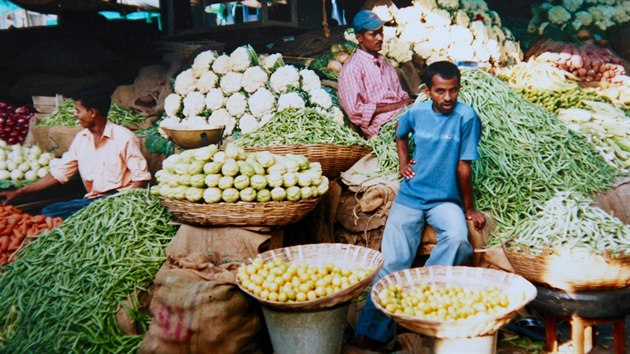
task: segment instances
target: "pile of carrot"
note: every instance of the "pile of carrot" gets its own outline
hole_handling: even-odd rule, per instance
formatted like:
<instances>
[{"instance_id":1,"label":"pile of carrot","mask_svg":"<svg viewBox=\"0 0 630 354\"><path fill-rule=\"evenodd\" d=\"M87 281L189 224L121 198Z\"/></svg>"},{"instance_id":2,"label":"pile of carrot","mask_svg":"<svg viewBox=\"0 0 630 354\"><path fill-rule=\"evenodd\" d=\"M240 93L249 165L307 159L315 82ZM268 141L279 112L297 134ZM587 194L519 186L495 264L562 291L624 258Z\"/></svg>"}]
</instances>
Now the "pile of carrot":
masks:
<instances>
[{"instance_id":1,"label":"pile of carrot","mask_svg":"<svg viewBox=\"0 0 630 354\"><path fill-rule=\"evenodd\" d=\"M44 231L53 229L62 223L62 218L57 218L47 217L43 215L31 215L24 213L20 210L12 206L0 206L0 265L6 263L11 255L22 245L25 239L35 237Z\"/></svg>"}]
</instances>

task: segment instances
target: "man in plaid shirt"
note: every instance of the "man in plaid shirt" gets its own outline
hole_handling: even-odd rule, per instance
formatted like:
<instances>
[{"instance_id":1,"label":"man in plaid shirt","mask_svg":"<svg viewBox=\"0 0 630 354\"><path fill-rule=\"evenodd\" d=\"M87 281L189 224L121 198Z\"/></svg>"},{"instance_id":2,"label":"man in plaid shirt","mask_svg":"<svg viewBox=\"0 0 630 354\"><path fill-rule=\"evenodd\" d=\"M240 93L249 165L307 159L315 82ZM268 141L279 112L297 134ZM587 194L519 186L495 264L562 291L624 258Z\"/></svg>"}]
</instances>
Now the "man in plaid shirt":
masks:
<instances>
[{"instance_id":1,"label":"man in plaid shirt","mask_svg":"<svg viewBox=\"0 0 630 354\"><path fill-rule=\"evenodd\" d=\"M383 40L383 22L377 15L370 11L362 10L354 18L352 24L360 47L344 65L338 80L338 90L340 102L351 122L358 126L367 138L377 136L382 125L394 119L402 107L413 104L413 100L402 88L395 69L384 61L384 56L378 53L382 48Z\"/></svg>"}]
</instances>

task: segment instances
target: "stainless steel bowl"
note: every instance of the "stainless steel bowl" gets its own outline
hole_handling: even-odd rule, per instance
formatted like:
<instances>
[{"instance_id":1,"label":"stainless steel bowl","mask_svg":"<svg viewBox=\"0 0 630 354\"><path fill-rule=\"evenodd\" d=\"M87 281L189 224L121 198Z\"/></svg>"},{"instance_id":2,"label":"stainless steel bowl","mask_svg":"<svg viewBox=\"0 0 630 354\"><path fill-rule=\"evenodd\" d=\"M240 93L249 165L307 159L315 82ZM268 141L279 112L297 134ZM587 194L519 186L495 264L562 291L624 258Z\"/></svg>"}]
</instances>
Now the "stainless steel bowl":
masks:
<instances>
[{"instance_id":1,"label":"stainless steel bowl","mask_svg":"<svg viewBox=\"0 0 630 354\"><path fill-rule=\"evenodd\" d=\"M183 148L188 149L198 148L212 144L220 144L222 140L223 132L225 128L224 126L218 126L220 127L208 129L188 130L161 128L170 139L177 145Z\"/></svg>"}]
</instances>

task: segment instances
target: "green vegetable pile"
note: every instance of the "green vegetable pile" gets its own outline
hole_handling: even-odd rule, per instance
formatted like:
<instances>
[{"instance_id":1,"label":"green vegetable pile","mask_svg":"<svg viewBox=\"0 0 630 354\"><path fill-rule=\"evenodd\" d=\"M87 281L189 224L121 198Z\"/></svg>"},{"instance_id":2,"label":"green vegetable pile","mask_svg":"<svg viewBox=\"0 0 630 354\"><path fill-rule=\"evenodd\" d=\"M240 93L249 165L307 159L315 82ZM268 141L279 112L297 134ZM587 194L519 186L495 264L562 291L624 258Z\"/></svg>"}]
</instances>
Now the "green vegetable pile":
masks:
<instances>
[{"instance_id":1,"label":"green vegetable pile","mask_svg":"<svg viewBox=\"0 0 630 354\"><path fill-rule=\"evenodd\" d=\"M37 121L36 126L54 126L75 127L79 126L77 118L74 116L75 112L75 107L73 99L67 99L54 111L44 118ZM120 107L112 101L108 115L108 119L113 123L126 126L134 125L142 123L147 119L137 113Z\"/></svg>"},{"instance_id":2,"label":"green vegetable pile","mask_svg":"<svg viewBox=\"0 0 630 354\"><path fill-rule=\"evenodd\" d=\"M96 201L63 222L61 226L44 234L17 252L16 260L1 269L3 273L0 277L0 353L130 353L137 352L143 336L127 336L119 329L115 316L120 304L133 290L146 289L165 260L164 249L175 234L175 228L168 223L172 218L155 197L148 194L146 190L132 190Z\"/></svg>"},{"instance_id":3,"label":"green vegetable pile","mask_svg":"<svg viewBox=\"0 0 630 354\"><path fill-rule=\"evenodd\" d=\"M322 175L321 165L317 163L310 163L305 156L289 154L284 156L273 154L268 151L260 151L253 153L246 153L244 149L234 144L227 144L224 151L219 151L215 144L196 149L186 150L182 153L169 156L163 163L163 169L157 172L155 176L159 184L150 189L153 194L172 199L194 202L216 203L220 202L233 203L240 202L295 201L316 197L325 193L328 189L328 179Z\"/></svg>"},{"instance_id":4,"label":"green vegetable pile","mask_svg":"<svg viewBox=\"0 0 630 354\"><path fill-rule=\"evenodd\" d=\"M312 108L298 110L294 109L285 110L275 113L274 117L266 124L258 130L252 133L243 135L237 142L240 145L246 147L260 147L276 145L315 144L332 144L349 146L354 145L368 146L368 142L357 133L349 128L335 123L329 118L319 113Z\"/></svg>"},{"instance_id":5,"label":"green vegetable pile","mask_svg":"<svg viewBox=\"0 0 630 354\"><path fill-rule=\"evenodd\" d=\"M610 103L610 100L591 89L578 87L571 89L562 91L558 91L526 89L516 89L518 93L524 97L530 102L539 106L552 113L558 113L559 109L578 108L583 108L588 109L589 107L582 102L587 101L593 101Z\"/></svg>"},{"instance_id":6,"label":"green vegetable pile","mask_svg":"<svg viewBox=\"0 0 630 354\"><path fill-rule=\"evenodd\" d=\"M541 205L553 197L556 192L572 188L585 195L604 190L612 184L616 175L616 170L608 164L583 136L572 132L553 114L527 101L499 79L481 70L463 70L462 75L462 86L459 101L473 105L483 124L482 136L479 146L479 159L473 162L476 209L492 213L498 224L498 232L511 229L534 214ZM378 156L382 174L398 173L398 161L394 139L394 121L390 127L384 126L381 134L374 143L374 149Z\"/></svg>"},{"instance_id":7,"label":"green vegetable pile","mask_svg":"<svg viewBox=\"0 0 630 354\"><path fill-rule=\"evenodd\" d=\"M542 254L543 250L573 249L581 248L593 251L601 255L609 254L614 255L623 254L630 249L630 227L600 208L592 206L593 201L575 192L567 191L558 193L544 205L541 211L528 220L520 224L509 233L502 236L507 240L512 240L517 248L527 248L534 254Z\"/></svg>"},{"instance_id":8,"label":"green vegetable pile","mask_svg":"<svg viewBox=\"0 0 630 354\"><path fill-rule=\"evenodd\" d=\"M148 128L136 131L135 134L138 136L146 136L145 145L149 153L159 153L168 156L173 154L175 149L175 145L171 140L164 137L159 133L158 127L157 123Z\"/></svg>"}]
</instances>

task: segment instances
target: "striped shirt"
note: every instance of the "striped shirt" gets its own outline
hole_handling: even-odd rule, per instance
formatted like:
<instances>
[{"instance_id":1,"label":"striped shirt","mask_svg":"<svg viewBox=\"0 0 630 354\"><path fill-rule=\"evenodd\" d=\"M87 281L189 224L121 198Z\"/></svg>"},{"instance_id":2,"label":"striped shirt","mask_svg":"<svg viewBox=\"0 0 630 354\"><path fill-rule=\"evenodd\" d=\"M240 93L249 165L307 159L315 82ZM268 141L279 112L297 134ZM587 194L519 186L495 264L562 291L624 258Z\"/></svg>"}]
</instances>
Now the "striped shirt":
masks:
<instances>
[{"instance_id":1,"label":"striped shirt","mask_svg":"<svg viewBox=\"0 0 630 354\"><path fill-rule=\"evenodd\" d=\"M84 198L93 198L101 196L114 190L122 191L131 187L133 181L148 181L151 177L147 166L147 162L142 154L138 138L130 131L124 127L112 123L108 121L99 142L95 142L93 135L88 129L81 130L75 137L68 151L64 153L60 161L50 170L50 174L61 183L66 183L78 170L87 192Z\"/></svg>"},{"instance_id":2,"label":"striped shirt","mask_svg":"<svg viewBox=\"0 0 630 354\"><path fill-rule=\"evenodd\" d=\"M379 54L378 58L359 48L344 65L338 79L338 92L340 102L351 122L358 126L368 138L378 135L382 125L390 121L398 114L399 110L395 110L375 115L376 104L389 104L399 102L408 98L408 94L402 88L395 69L384 61L384 57Z\"/></svg>"}]
</instances>

